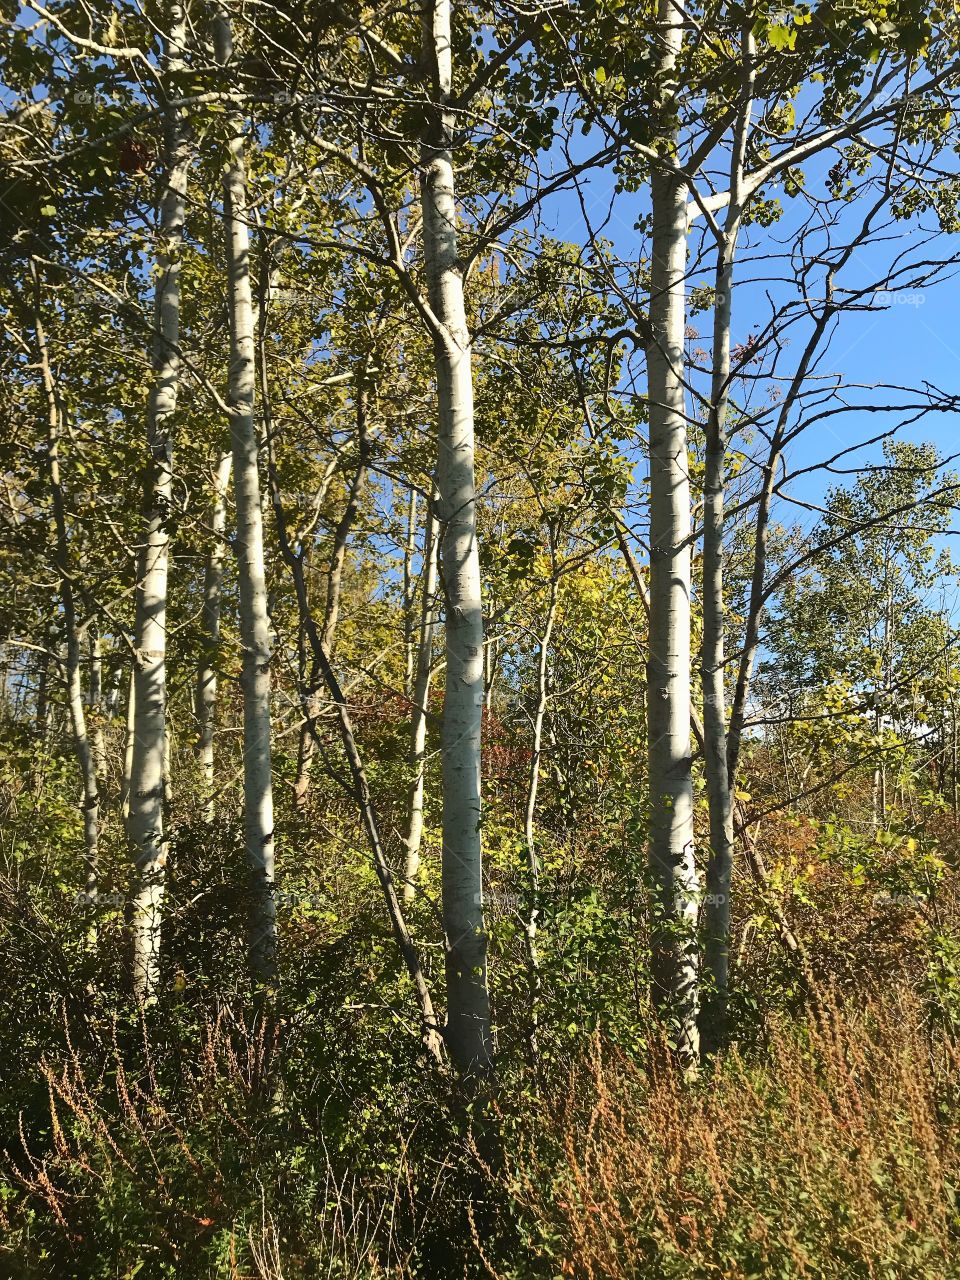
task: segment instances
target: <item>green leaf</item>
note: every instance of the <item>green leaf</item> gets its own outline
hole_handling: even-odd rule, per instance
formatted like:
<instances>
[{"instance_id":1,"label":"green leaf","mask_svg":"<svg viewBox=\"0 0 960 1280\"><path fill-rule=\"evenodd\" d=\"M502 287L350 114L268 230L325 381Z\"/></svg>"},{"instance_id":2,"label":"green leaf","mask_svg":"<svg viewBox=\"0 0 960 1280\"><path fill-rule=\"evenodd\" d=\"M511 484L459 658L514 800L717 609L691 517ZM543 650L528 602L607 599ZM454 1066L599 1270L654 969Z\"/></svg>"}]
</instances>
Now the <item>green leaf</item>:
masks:
<instances>
[{"instance_id":1,"label":"green leaf","mask_svg":"<svg viewBox=\"0 0 960 1280\"><path fill-rule=\"evenodd\" d=\"M796 44L797 32L795 28L777 25L769 28L767 35L769 43L774 49L783 50L793 50Z\"/></svg>"}]
</instances>

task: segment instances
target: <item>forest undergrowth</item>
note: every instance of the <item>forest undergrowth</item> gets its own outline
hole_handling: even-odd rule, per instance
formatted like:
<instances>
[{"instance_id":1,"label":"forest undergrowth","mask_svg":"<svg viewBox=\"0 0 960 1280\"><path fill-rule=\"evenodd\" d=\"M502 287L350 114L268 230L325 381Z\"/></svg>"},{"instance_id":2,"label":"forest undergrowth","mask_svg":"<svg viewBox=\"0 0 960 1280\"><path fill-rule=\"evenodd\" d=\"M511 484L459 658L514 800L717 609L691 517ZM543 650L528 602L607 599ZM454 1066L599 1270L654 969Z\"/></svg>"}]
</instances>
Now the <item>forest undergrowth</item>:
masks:
<instances>
[{"instance_id":1,"label":"forest undergrowth","mask_svg":"<svg viewBox=\"0 0 960 1280\"><path fill-rule=\"evenodd\" d=\"M522 1027L501 1026L497 1077L468 1088L428 1066L403 1020L404 979L397 969L378 999L363 995L385 943L376 897L358 888L334 933L316 911L292 923L284 947L296 972L271 1006L255 1015L241 995L242 954L225 949L205 980L185 934L174 936L165 996L146 1014L104 982L104 953L121 960L123 929L102 925L97 959L89 951L82 914L52 919L20 885L4 882L4 1006L18 1011L4 1026L1 1274L24 1278L221 1277L237 1280L440 1276L665 1278L735 1277L926 1278L957 1276L960 1058L953 1004L955 976L904 905L886 950L873 947L877 895L828 878L822 890L824 937L850 934L847 971L831 978L835 955L810 949L819 984L811 999L755 900L739 963L760 1001L741 1011L741 1041L692 1077L679 1073L665 1030L641 1000L630 1019L587 1018L539 1044L540 1072L530 1074ZM602 1002L603 983L575 995L594 954L607 965L600 924L592 940L562 924L544 964L543 1004ZM501 970L520 987L519 952L507 929L499 938ZM951 878L938 896L941 918L950 918ZM74 993L51 1002L49 990Z\"/></svg>"}]
</instances>

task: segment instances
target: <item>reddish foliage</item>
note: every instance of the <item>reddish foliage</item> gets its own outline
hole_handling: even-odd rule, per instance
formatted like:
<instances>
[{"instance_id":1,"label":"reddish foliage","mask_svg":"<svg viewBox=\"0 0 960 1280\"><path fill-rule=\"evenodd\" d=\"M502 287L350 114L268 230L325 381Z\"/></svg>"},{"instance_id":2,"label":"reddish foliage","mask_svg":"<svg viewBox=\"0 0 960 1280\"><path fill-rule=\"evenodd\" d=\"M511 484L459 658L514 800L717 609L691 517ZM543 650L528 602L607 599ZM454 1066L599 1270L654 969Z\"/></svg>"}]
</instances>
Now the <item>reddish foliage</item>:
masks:
<instances>
[{"instance_id":1,"label":"reddish foliage","mask_svg":"<svg viewBox=\"0 0 960 1280\"><path fill-rule=\"evenodd\" d=\"M154 157L152 148L147 144L132 138L126 138L121 143L118 155L118 164L121 172L129 174L141 173L153 167Z\"/></svg>"}]
</instances>

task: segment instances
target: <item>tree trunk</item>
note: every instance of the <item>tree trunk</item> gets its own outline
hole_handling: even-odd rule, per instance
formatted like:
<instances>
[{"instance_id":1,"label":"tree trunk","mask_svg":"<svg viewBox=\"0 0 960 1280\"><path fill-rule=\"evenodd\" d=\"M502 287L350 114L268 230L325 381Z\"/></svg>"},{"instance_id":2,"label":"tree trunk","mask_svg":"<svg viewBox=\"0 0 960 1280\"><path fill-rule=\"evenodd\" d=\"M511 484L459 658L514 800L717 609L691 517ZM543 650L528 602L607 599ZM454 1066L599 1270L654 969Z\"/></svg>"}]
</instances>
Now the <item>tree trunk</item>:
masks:
<instances>
[{"instance_id":1,"label":"tree trunk","mask_svg":"<svg viewBox=\"0 0 960 1280\"><path fill-rule=\"evenodd\" d=\"M69 543L59 461L62 408L50 363L45 331L42 323L40 286L35 263L30 262L35 301L35 331L47 413L47 463L56 537L56 558L66 638L66 659L65 666L68 712L83 786L84 858L85 864L84 895L89 908L95 907L98 891L99 795L96 765L87 730L82 687L82 642L77 620L69 553Z\"/></svg>"},{"instance_id":2,"label":"tree trunk","mask_svg":"<svg viewBox=\"0 0 960 1280\"><path fill-rule=\"evenodd\" d=\"M535 822L543 746L543 732L549 700L548 683L548 662L558 602L558 579L555 566L551 578L549 603L543 632L540 638L537 671L537 700L532 724L531 755L524 818L524 834L527 858L528 880L528 906L525 923L525 941L527 956L530 1024L529 1047L534 1071L537 1064L537 1038L540 979L537 936L540 890L540 866L535 837Z\"/></svg>"},{"instance_id":3,"label":"tree trunk","mask_svg":"<svg viewBox=\"0 0 960 1280\"><path fill-rule=\"evenodd\" d=\"M403 591L404 669L404 695L408 700L412 697L416 665L415 620L415 602L416 590L413 569L413 563L416 552L417 533L418 497L416 489L410 488L407 517L407 534L404 548Z\"/></svg>"},{"instance_id":4,"label":"tree trunk","mask_svg":"<svg viewBox=\"0 0 960 1280\"><path fill-rule=\"evenodd\" d=\"M427 719L427 707L432 676L434 636L437 622L436 596L439 529L432 501L426 524L422 580L422 596L413 688L411 696L410 763L412 773L408 801L408 820L403 891L403 900L409 904L415 897L423 834Z\"/></svg>"},{"instance_id":5,"label":"tree trunk","mask_svg":"<svg viewBox=\"0 0 960 1280\"><path fill-rule=\"evenodd\" d=\"M742 213L742 188L753 95L753 36L746 28L741 45L744 63L743 104L735 131L730 173L730 191L725 226L719 239L715 289L711 401L707 420L704 488L702 684L705 768L710 818L710 852L707 864L704 912L704 984L701 1035L703 1053L712 1054L726 1039L729 990L729 952L734 839L733 788L727 761L725 670L724 570L725 469L728 434L726 421L730 391L731 318L734 265Z\"/></svg>"},{"instance_id":6,"label":"tree trunk","mask_svg":"<svg viewBox=\"0 0 960 1280\"><path fill-rule=\"evenodd\" d=\"M445 603L446 670L443 719L443 811L442 908L446 942L446 967L448 1004L446 1037L453 1060L462 1071L481 1070L492 1065L493 1051L487 978L487 940L484 926L481 835L481 729L484 692L483 629L474 465L474 423L471 346L465 313L462 266L459 258L452 147L455 120L448 106L452 88L451 0L424 0L424 63L433 99L433 117L423 153L422 188L424 260L430 303L438 326L433 332L438 396L439 424L437 479Z\"/></svg>"},{"instance_id":7,"label":"tree trunk","mask_svg":"<svg viewBox=\"0 0 960 1280\"><path fill-rule=\"evenodd\" d=\"M87 702L91 722L89 730L91 747L98 784L101 792L106 778L106 748L103 725L104 712L102 674L103 666L100 634L94 623L88 628L89 660L89 677Z\"/></svg>"},{"instance_id":8,"label":"tree trunk","mask_svg":"<svg viewBox=\"0 0 960 1280\"><path fill-rule=\"evenodd\" d=\"M169 545L168 519L173 500L172 431L180 380L180 269L189 151L179 111L168 107L165 114L164 179L156 260L156 324L153 357L154 379L149 399L147 428L150 468L147 491L145 541L140 557L136 599L133 745L128 800L128 829L138 877L133 896L134 992L144 1004L154 1001L159 972L160 929L165 885L166 850L163 819L164 785L164 739L166 715L166 623ZM173 2L165 55L166 71L176 73L182 70L186 25L182 4Z\"/></svg>"},{"instance_id":9,"label":"tree trunk","mask_svg":"<svg viewBox=\"0 0 960 1280\"><path fill-rule=\"evenodd\" d=\"M117 714L119 703L123 671L122 665L118 662L113 668L111 675L104 706L105 714L108 720L112 720Z\"/></svg>"},{"instance_id":10,"label":"tree trunk","mask_svg":"<svg viewBox=\"0 0 960 1280\"><path fill-rule=\"evenodd\" d=\"M128 826L130 807L130 781L132 773L133 752L136 718L136 662L131 667L128 683L126 707L123 767L120 792L121 817L124 824Z\"/></svg>"},{"instance_id":11,"label":"tree trunk","mask_svg":"<svg viewBox=\"0 0 960 1280\"><path fill-rule=\"evenodd\" d=\"M652 972L654 1001L673 1024L678 1055L683 1062L694 1063L700 1054L697 1021L699 995L697 938L698 880L694 857L692 760L690 739L691 521L684 384L685 294L687 231L687 188L682 178L655 168L652 178L652 238L650 340L647 352L650 454L650 625L648 747L650 822L649 864L652 884ZM660 16L666 48L661 60L661 72L670 77L682 39L682 9L671 0L660 0Z\"/></svg>"},{"instance_id":12,"label":"tree trunk","mask_svg":"<svg viewBox=\"0 0 960 1280\"><path fill-rule=\"evenodd\" d=\"M259 446L254 417L255 371L255 331L250 268L249 233L246 217L246 185L241 121L234 116L230 125L229 159L224 174L224 213L231 337L229 393L231 417L238 568L244 716L244 819L246 855L253 875L248 943L251 972L258 983L270 982L276 973L276 907L274 893L274 835L270 705L272 644L266 585L259 465ZM220 10L215 23L216 54L222 66L233 56L229 19Z\"/></svg>"},{"instance_id":13,"label":"tree trunk","mask_svg":"<svg viewBox=\"0 0 960 1280\"><path fill-rule=\"evenodd\" d=\"M211 540L207 554L204 577L203 628L203 650L198 669L195 706L198 729L197 751L201 769L202 815L205 822L211 823L215 816L214 781L214 740L217 705L222 583L224 566L227 491L232 469L232 453L224 452L220 457L214 474L208 533Z\"/></svg>"}]
</instances>

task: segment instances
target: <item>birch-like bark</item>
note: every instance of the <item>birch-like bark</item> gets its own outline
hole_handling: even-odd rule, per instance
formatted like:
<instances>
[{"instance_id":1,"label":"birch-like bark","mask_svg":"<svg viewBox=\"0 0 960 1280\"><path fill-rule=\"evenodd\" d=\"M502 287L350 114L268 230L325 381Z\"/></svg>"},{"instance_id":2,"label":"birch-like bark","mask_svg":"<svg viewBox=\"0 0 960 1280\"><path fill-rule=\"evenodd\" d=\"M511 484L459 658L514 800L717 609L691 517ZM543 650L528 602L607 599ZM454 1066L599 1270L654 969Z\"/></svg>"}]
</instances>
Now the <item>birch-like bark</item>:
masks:
<instances>
[{"instance_id":1,"label":"birch-like bark","mask_svg":"<svg viewBox=\"0 0 960 1280\"><path fill-rule=\"evenodd\" d=\"M726 1037L729 984L729 952L734 839L733 790L727 762L725 671L724 561L725 490L728 435L726 420L729 403L732 294L735 260L742 215L746 148L752 110L754 50L753 37L748 28L742 35L743 74L742 105L735 129L731 159L729 200L724 228L719 238L715 285L712 386L706 433L704 496L702 683L705 769L710 819L710 851L706 872L703 967L705 980L700 1026L703 1053L713 1053Z\"/></svg>"},{"instance_id":2,"label":"birch-like bark","mask_svg":"<svg viewBox=\"0 0 960 1280\"><path fill-rule=\"evenodd\" d=\"M89 907L95 906L98 892L99 794L95 759L87 731L82 685L82 642L77 618L70 562L68 533L59 462L59 445L62 423L62 409L50 362L46 334L41 318L40 286L35 263L30 262L35 301L35 332L47 414L47 465L56 536L57 555L56 559L66 638L65 670L68 711L83 786L84 858L85 865L84 894Z\"/></svg>"},{"instance_id":3,"label":"birch-like bark","mask_svg":"<svg viewBox=\"0 0 960 1280\"><path fill-rule=\"evenodd\" d=\"M422 593L419 627L411 702L410 753L411 780L408 801L408 816L403 891L403 899L407 904L415 898L423 836L426 753L427 711L432 675L434 639L437 622L437 573L439 532L434 499L430 504L426 526L421 589Z\"/></svg>"},{"instance_id":4,"label":"birch-like bark","mask_svg":"<svg viewBox=\"0 0 960 1280\"><path fill-rule=\"evenodd\" d=\"M225 452L220 455L213 477L213 487L208 520L210 542L205 563L203 608L202 612L203 650L198 667L195 707L198 730L197 753L201 771L202 813L204 822L211 823L215 819L214 776L214 741L218 692L218 675L223 579L225 553L226 503L232 468L232 453Z\"/></svg>"},{"instance_id":5,"label":"birch-like bark","mask_svg":"<svg viewBox=\"0 0 960 1280\"><path fill-rule=\"evenodd\" d=\"M166 623L169 547L168 520L173 501L172 430L180 382L180 270L189 152L184 123L178 109L167 106L164 115L164 179L156 260L154 375L148 405L147 428L150 468L147 492L145 538L139 561L135 627L134 722L128 806L128 829L137 875L132 904L134 993L143 1004L154 1001L159 973L160 936L167 854L164 836L164 768L166 713ZM165 70L174 76L182 70L187 25L182 5L173 0L165 51Z\"/></svg>"},{"instance_id":6,"label":"birch-like bark","mask_svg":"<svg viewBox=\"0 0 960 1280\"><path fill-rule=\"evenodd\" d=\"M653 1000L674 1025L678 1056L685 1062L695 1062L699 1055L698 1012L699 993L697 940L698 880L694 857L692 761L690 738L691 520L684 385L685 291L687 236L687 187L683 179L665 168L655 168L651 179L652 225L650 340L647 348L650 470L650 621L648 747L650 819L649 863L652 886ZM682 38L683 6L676 0L659 0L659 19L663 51L659 68L665 83L672 78ZM675 160L673 141L666 157Z\"/></svg>"},{"instance_id":7,"label":"birch-like bark","mask_svg":"<svg viewBox=\"0 0 960 1280\"><path fill-rule=\"evenodd\" d=\"M443 718L443 807L442 910L446 941L447 1013L446 1039L454 1062L463 1071L482 1070L492 1066L493 1052L487 977L487 939L484 925L481 832L481 731L484 690L484 644L476 513L471 342L466 320L462 266L459 256L452 145L455 122L449 103L452 92L451 0L425 0L423 7L424 56L433 113L422 156L422 193L424 260L430 304L440 328L433 333L437 382L439 427L437 479L445 604L446 670Z\"/></svg>"},{"instance_id":8,"label":"birch-like bark","mask_svg":"<svg viewBox=\"0 0 960 1280\"><path fill-rule=\"evenodd\" d=\"M231 449L223 449L212 474L212 490L208 518L208 533L210 540L205 563L202 618L203 648L198 666L195 696L195 714L197 722L197 754L201 775L203 821L212 824L216 815L215 782L215 739L219 689L218 685L219 651L221 635L222 591L226 546L227 497L232 474L233 456ZM269 281L278 270L274 264L263 283L269 293ZM260 310L255 306L255 316Z\"/></svg>"},{"instance_id":9,"label":"birch-like bark","mask_svg":"<svg viewBox=\"0 0 960 1280\"><path fill-rule=\"evenodd\" d=\"M101 637L95 624L91 624L88 630L89 660L89 674L87 700L90 717L89 735L95 770L98 781L98 787L102 792L106 777L106 747L103 724L104 706L102 676L103 667Z\"/></svg>"},{"instance_id":10,"label":"birch-like bark","mask_svg":"<svg viewBox=\"0 0 960 1280\"><path fill-rule=\"evenodd\" d=\"M416 666L415 619L415 601L416 591L413 564L416 553L417 538L418 496L416 489L411 488L408 501L407 524L407 532L404 550L403 579L404 678L404 696L408 699L412 697Z\"/></svg>"},{"instance_id":11,"label":"birch-like bark","mask_svg":"<svg viewBox=\"0 0 960 1280\"><path fill-rule=\"evenodd\" d=\"M128 826L130 807L130 781L132 773L136 717L136 663L131 666L128 684L126 704L124 749L120 796L121 817L124 825Z\"/></svg>"},{"instance_id":12,"label":"birch-like bark","mask_svg":"<svg viewBox=\"0 0 960 1280\"><path fill-rule=\"evenodd\" d=\"M538 1006L541 987L537 941L540 893L540 865L535 836L535 823L543 747L543 732L549 700L548 679L549 656L558 603L558 582L556 566L551 577L548 608L543 632L540 637L537 670L537 700L532 725L530 766L524 817L524 829L528 874L528 907L524 924L528 972L530 1029L529 1044L534 1070L537 1063Z\"/></svg>"},{"instance_id":13,"label":"birch-like bark","mask_svg":"<svg viewBox=\"0 0 960 1280\"><path fill-rule=\"evenodd\" d=\"M224 214L231 338L229 390L233 460L239 590L244 716L244 824L246 852L252 875L248 949L252 975L258 983L270 982L276 973L276 908L274 892L274 833L270 705L272 642L267 598L259 467L259 445L254 416L255 376L255 326L250 267L249 228L245 219L246 184L241 120L231 118L229 152L224 174ZM215 44L218 61L225 66L232 57L232 38L228 16L221 10L215 20Z\"/></svg>"}]
</instances>

